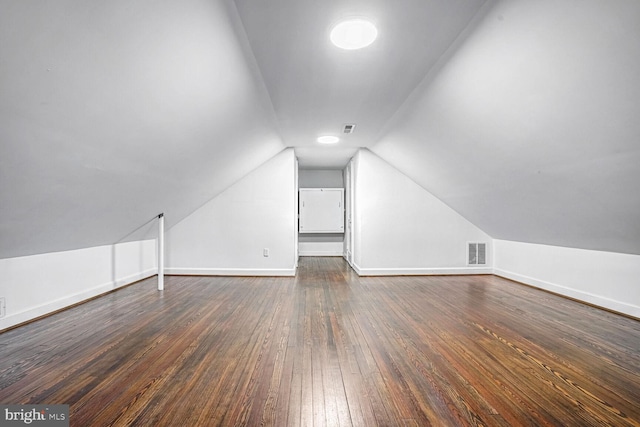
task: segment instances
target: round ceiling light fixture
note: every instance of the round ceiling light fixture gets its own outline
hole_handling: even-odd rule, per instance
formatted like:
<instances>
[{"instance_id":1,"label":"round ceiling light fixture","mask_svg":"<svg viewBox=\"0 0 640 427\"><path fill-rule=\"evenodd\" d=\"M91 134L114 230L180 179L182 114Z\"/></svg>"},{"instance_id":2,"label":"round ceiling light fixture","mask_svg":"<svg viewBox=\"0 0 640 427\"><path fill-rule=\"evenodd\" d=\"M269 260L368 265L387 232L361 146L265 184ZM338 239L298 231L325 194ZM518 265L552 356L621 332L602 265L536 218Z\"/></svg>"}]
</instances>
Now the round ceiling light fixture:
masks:
<instances>
[{"instance_id":1,"label":"round ceiling light fixture","mask_svg":"<svg viewBox=\"0 0 640 427\"><path fill-rule=\"evenodd\" d=\"M367 20L358 18L360 19L351 19L343 21L334 26L330 34L330 39L334 45L340 48L348 50L353 50L363 48L374 42L377 37L378 33L377 29L374 24Z\"/></svg>"},{"instance_id":2,"label":"round ceiling light fixture","mask_svg":"<svg viewBox=\"0 0 640 427\"><path fill-rule=\"evenodd\" d=\"M339 142L339 138L335 136L330 136L326 135L328 136L321 136L317 138L317 142L323 144L334 144L338 142Z\"/></svg>"}]
</instances>

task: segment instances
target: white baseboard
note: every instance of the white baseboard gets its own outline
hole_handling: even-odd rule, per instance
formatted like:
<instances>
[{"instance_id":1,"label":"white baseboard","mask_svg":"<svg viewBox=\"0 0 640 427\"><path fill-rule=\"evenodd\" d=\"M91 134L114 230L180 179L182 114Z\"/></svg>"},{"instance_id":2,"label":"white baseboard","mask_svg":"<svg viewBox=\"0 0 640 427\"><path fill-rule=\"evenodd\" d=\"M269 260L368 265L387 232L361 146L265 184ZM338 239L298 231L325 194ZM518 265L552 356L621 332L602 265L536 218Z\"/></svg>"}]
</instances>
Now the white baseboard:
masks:
<instances>
[{"instance_id":1,"label":"white baseboard","mask_svg":"<svg viewBox=\"0 0 640 427\"><path fill-rule=\"evenodd\" d=\"M490 267L471 267L449 268L362 268L353 263L352 267L359 276L392 276L415 275L468 275L493 274L493 269Z\"/></svg>"},{"instance_id":2,"label":"white baseboard","mask_svg":"<svg viewBox=\"0 0 640 427\"><path fill-rule=\"evenodd\" d=\"M288 269L260 269L240 268L236 269L230 268L165 268L165 275L186 275L209 276L277 276L275 277L284 276L295 276L296 271L295 267Z\"/></svg>"},{"instance_id":3,"label":"white baseboard","mask_svg":"<svg viewBox=\"0 0 640 427\"><path fill-rule=\"evenodd\" d=\"M343 242L299 242L299 246L298 248L300 256L342 256L344 250L344 246Z\"/></svg>"},{"instance_id":4,"label":"white baseboard","mask_svg":"<svg viewBox=\"0 0 640 427\"><path fill-rule=\"evenodd\" d=\"M56 300L12 314L0 319L0 331L31 320L35 319L39 317L65 308L127 285L153 276L157 274L157 269L153 268L142 272L102 284L75 294L65 296Z\"/></svg>"},{"instance_id":5,"label":"white baseboard","mask_svg":"<svg viewBox=\"0 0 640 427\"><path fill-rule=\"evenodd\" d=\"M343 255L342 251L338 251L324 250L320 251L316 250L300 250L299 252L299 256L317 256L321 257L325 256L329 257L338 256L343 256Z\"/></svg>"},{"instance_id":6,"label":"white baseboard","mask_svg":"<svg viewBox=\"0 0 640 427\"><path fill-rule=\"evenodd\" d=\"M500 269L494 269L494 274L498 276L558 294L600 307L629 315L640 319L640 307L635 305L611 299L594 294L567 287L516 273Z\"/></svg>"}]
</instances>

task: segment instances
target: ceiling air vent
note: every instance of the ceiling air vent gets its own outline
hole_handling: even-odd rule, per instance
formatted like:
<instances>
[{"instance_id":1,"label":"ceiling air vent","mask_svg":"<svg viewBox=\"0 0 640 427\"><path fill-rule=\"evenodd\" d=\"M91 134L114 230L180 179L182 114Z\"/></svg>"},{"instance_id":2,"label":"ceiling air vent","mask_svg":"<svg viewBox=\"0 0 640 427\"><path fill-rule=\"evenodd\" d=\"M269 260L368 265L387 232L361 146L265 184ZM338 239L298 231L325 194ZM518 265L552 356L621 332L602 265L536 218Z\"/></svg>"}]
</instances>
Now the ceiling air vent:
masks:
<instances>
[{"instance_id":1,"label":"ceiling air vent","mask_svg":"<svg viewBox=\"0 0 640 427\"><path fill-rule=\"evenodd\" d=\"M486 265L486 243L468 243L468 265Z\"/></svg>"},{"instance_id":2,"label":"ceiling air vent","mask_svg":"<svg viewBox=\"0 0 640 427\"><path fill-rule=\"evenodd\" d=\"M343 133L348 134L350 134L354 132L356 124L345 124L343 129Z\"/></svg>"}]
</instances>

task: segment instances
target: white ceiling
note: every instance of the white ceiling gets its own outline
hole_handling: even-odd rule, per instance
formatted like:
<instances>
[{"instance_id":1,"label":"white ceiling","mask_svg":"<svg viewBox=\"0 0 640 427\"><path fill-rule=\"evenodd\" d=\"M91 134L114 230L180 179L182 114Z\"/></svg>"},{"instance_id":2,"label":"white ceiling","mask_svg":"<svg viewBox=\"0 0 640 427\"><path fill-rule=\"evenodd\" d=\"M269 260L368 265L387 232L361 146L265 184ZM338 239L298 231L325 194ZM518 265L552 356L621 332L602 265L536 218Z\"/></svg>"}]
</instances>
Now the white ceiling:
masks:
<instances>
[{"instance_id":1,"label":"white ceiling","mask_svg":"<svg viewBox=\"0 0 640 427\"><path fill-rule=\"evenodd\" d=\"M163 211L170 227L287 146L294 147L303 168L341 168L360 146L369 148L492 236L501 239L640 254L640 119L640 3L636 0L325 0L272 0L96 1L58 0L54 2L3 0L0 16L0 258L110 244L147 235L144 224ZM379 26L379 40L362 51L340 51L328 42L329 28L342 17L367 16ZM336 146L320 146L314 141L319 134L339 133L344 123L357 123L356 131Z\"/></svg>"},{"instance_id":2,"label":"white ceiling","mask_svg":"<svg viewBox=\"0 0 640 427\"><path fill-rule=\"evenodd\" d=\"M170 227L284 148L266 91L251 55L234 8L225 2L205 0L171 2L114 0L109 2L64 0L42 2L3 0L0 24L0 258L101 245L139 238L148 230L141 226L163 211Z\"/></svg>"},{"instance_id":3,"label":"white ceiling","mask_svg":"<svg viewBox=\"0 0 640 427\"><path fill-rule=\"evenodd\" d=\"M389 125L389 130L371 150L397 167L494 238L598 250L640 254L640 77L640 2L633 0L600 1L596 0L512 0L497 3L460 41L445 61L425 79Z\"/></svg>"},{"instance_id":4,"label":"white ceiling","mask_svg":"<svg viewBox=\"0 0 640 427\"><path fill-rule=\"evenodd\" d=\"M235 0L238 12L268 91L278 120L281 135L286 146L304 148L295 150L301 167L344 167L358 147L370 147L376 143L383 127L484 4L486 0L294 0ZM378 28L378 39L366 49L348 51L337 48L328 39L333 25L347 17L368 17ZM340 147L319 146L315 139L324 133L342 136ZM344 123L357 123L354 134L341 135Z\"/></svg>"}]
</instances>

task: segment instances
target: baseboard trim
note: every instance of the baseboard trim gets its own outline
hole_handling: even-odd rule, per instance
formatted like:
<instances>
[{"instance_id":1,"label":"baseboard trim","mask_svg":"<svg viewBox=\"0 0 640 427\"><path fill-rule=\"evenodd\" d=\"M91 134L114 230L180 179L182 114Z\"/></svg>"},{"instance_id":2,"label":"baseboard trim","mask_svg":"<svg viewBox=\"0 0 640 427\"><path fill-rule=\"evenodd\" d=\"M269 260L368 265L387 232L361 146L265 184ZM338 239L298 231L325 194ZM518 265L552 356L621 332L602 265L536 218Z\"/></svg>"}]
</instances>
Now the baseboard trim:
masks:
<instances>
[{"instance_id":1,"label":"baseboard trim","mask_svg":"<svg viewBox=\"0 0 640 427\"><path fill-rule=\"evenodd\" d=\"M152 268L135 274L99 285L81 292L65 296L54 301L27 309L20 312L8 315L0 320L0 333L8 330L72 307L113 291L153 276L157 275L157 268Z\"/></svg>"},{"instance_id":2,"label":"baseboard trim","mask_svg":"<svg viewBox=\"0 0 640 427\"><path fill-rule=\"evenodd\" d=\"M164 272L167 275L184 275L207 276L261 276L288 277L295 276L296 271L295 267L288 269L265 269L235 268L237 269L229 268L165 268Z\"/></svg>"},{"instance_id":3,"label":"baseboard trim","mask_svg":"<svg viewBox=\"0 0 640 427\"><path fill-rule=\"evenodd\" d=\"M478 267L440 268L363 268L354 263L353 263L352 267L359 276L399 276L444 275L489 275L493 274L493 269L489 267Z\"/></svg>"},{"instance_id":4,"label":"baseboard trim","mask_svg":"<svg viewBox=\"0 0 640 427\"><path fill-rule=\"evenodd\" d=\"M343 259L347 262L350 267L355 270L354 264L348 259L348 255L347 253L343 253L342 255Z\"/></svg>"},{"instance_id":5,"label":"baseboard trim","mask_svg":"<svg viewBox=\"0 0 640 427\"><path fill-rule=\"evenodd\" d=\"M611 299L594 294L567 287L509 271L495 268L494 275L504 278L540 289L594 306L636 318L640 318L640 307L635 305Z\"/></svg>"},{"instance_id":6,"label":"baseboard trim","mask_svg":"<svg viewBox=\"0 0 640 427\"><path fill-rule=\"evenodd\" d=\"M299 256L318 256L320 257L327 256L325 257L343 256L343 252L341 251L333 251L325 250L327 251L309 250L300 250L299 252Z\"/></svg>"}]
</instances>

